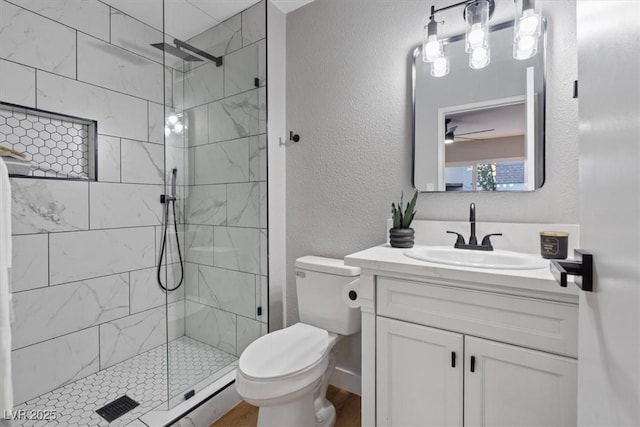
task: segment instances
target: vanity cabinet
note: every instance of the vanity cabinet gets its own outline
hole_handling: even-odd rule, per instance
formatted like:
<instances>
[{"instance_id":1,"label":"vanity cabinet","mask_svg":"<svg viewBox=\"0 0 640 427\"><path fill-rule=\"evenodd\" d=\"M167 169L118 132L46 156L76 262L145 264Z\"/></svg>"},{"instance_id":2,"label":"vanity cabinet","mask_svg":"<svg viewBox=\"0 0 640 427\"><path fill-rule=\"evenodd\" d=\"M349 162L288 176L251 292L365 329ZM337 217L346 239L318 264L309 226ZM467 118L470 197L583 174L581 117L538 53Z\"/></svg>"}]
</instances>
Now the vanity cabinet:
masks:
<instances>
[{"instance_id":1,"label":"vanity cabinet","mask_svg":"<svg viewBox=\"0 0 640 427\"><path fill-rule=\"evenodd\" d=\"M577 363L575 359L555 355L483 339L465 336L464 343L465 350L464 399L464 425L469 426L575 426L577 422Z\"/></svg>"},{"instance_id":2,"label":"vanity cabinet","mask_svg":"<svg viewBox=\"0 0 640 427\"><path fill-rule=\"evenodd\" d=\"M359 296L362 314L362 426L424 426L575 426L577 422L577 349L578 297L575 291L559 288L547 270L532 272L500 272L431 267L395 256L398 261L381 259L385 248L380 247L347 257L345 262L362 268Z\"/></svg>"},{"instance_id":3,"label":"vanity cabinet","mask_svg":"<svg viewBox=\"0 0 640 427\"><path fill-rule=\"evenodd\" d=\"M574 359L554 355L396 320L377 317L377 426L462 426L479 426L576 426L576 363Z\"/></svg>"},{"instance_id":4,"label":"vanity cabinet","mask_svg":"<svg viewBox=\"0 0 640 427\"><path fill-rule=\"evenodd\" d=\"M376 353L377 363L376 382L378 403L377 408L378 426L462 426L463 404L463 335L386 318L377 317L377 344Z\"/></svg>"}]
</instances>

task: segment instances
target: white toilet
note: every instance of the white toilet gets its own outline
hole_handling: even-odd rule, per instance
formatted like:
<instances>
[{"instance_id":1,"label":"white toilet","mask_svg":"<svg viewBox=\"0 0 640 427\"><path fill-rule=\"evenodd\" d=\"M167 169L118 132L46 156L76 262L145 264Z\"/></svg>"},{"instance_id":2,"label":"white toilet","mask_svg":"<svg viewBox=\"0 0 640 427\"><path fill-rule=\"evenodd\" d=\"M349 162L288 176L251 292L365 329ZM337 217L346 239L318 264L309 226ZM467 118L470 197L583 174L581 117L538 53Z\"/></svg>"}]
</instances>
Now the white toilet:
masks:
<instances>
[{"instance_id":1,"label":"white toilet","mask_svg":"<svg viewBox=\"0 0 640 427\"><path fill-rule=\"evenodd\" d=\"M306 256L296 260L296 283L300 322L287 328L267 334L250 344L240 356L236 377L236 387L240 396L252 405L259 407L258 427L332 427L335 422L335 409L326 398L326 390L335 365L332 349L342 336L354 334L361 329L360 309L348 308L342 297L343 287L359 278L360 268L345 266L343 260Z\"/></svg>"}]
</instances>

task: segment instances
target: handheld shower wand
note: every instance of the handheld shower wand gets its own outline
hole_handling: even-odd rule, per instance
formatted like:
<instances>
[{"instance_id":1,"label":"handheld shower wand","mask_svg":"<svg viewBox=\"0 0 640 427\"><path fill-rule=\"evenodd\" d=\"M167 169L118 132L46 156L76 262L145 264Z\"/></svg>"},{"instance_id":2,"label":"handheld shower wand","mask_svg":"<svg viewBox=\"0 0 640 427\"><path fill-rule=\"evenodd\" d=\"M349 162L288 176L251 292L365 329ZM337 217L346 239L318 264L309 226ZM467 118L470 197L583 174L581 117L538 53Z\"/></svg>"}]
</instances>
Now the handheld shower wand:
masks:
<instances>
[{"instance_id":1,"label":"handheld shower wand","mask_svg":"<svg viewBox=\"0 0 640 427\"><path fill-rule=\"evenodd\" d=\"M176 210L175 203L177 199L177 194L176 190L177 182L177 168L172 169L171 188L171 194L167 196L164 194L160 196L160 202L165 205L163 220L162 244L157 267L157 280L160 287L166 291L173 291L178 289L182 285L184 278L184 268L180 245L178 232ZM167 235L167 231L169 219L169 204L172 203L174 228L176 239L176 243L179 259L181 275L178 283L174 288L169 288L162 284L161 271L162 261L166 247Z\"/></svg>"},{"instance_id":2,"label":"handheld shower wand","mask_svg":"<svg viewBox=\"0 0 640 427\"><path fill-rule=\"evenodd\" d=\"M160 203L164 204L168 204L170 202L174 202L177 200L176 193L177 172L177 168L173 168L172 170L171 187L171 192L169 195L163 194L160 197Z\"/></svg>"},{"instance_id":3,"label":"handheld shower wand","mask_svg":"<svg viewBox=\"0 0 640 427\"><path fill-rule=\"evenodd\" d=\"M176 199L176 194L177 172L177 168L173 168L172 171L172 175L171 192L171 196L174 202Z\"/></svg>"}]
</instances>

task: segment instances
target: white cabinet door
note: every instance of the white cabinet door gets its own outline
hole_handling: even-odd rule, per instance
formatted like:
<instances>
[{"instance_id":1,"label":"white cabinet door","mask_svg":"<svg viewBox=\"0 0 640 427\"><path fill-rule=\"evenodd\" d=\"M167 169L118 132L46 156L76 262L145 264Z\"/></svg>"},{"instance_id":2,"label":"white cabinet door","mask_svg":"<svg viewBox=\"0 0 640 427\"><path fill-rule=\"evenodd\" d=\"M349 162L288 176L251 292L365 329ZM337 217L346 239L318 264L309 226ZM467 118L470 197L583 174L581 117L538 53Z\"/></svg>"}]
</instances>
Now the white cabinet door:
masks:
<instances>
[{"instance_id":1,"label":"white cabinet door","mask_svg":"<svg viewBox=\"0 0 640 427\"><path fill-rule=\"evenodd\" d=\"M378 426L408 427L415 426L462 426L463 342L463 335L381 317L377 317L377 362L376 366L377 376L376 382L377 400L376 420Z\"/></svg>"},{"instance_id":2,"label":"white cabinet door","mask_svg":"<svg viewBox=\"0 0 640 427\"><path fill-rule=\"evenodd\" d=\"M575 426L577 422L577 362L573 359L476 338L465 337L465 426L503 426L515 427L522 426Z\"/></svg>"}]
</instances>

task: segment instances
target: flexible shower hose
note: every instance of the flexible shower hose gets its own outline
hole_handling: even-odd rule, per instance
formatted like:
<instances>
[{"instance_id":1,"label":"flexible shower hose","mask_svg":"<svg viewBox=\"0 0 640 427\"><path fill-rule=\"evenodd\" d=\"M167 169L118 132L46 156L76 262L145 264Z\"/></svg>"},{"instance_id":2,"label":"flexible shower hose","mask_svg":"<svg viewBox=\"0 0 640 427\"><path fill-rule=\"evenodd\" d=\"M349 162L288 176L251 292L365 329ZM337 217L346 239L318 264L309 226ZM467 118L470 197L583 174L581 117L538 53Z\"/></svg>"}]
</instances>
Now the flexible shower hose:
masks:
<instances>
[{"instance_id":1,"label":"flexible shower hose","mask_svg":"<svg viewBox=\"0 0 640 427\"><path fill-rule=\"evenodd\" d=\"M171 199L167 198L165 202L165 206L163 226L163 235L160 255L157 267L157 280L160 287L165 291L171 292L177 290L182 285L184 277L184 270L177 225L177 221L175 203L175 198ZM179 283L174 288L169 288L163 285L161 277L161 267L166 245L169 216L169 203L172 203L173 211L173 219L176 242L179 258L180 268L181 274Z\"/></svg>"}]
</instances>

